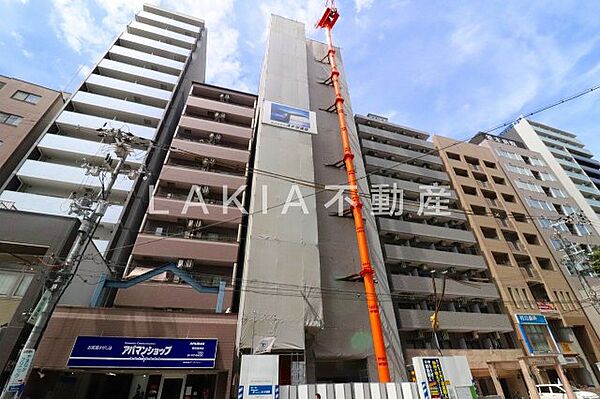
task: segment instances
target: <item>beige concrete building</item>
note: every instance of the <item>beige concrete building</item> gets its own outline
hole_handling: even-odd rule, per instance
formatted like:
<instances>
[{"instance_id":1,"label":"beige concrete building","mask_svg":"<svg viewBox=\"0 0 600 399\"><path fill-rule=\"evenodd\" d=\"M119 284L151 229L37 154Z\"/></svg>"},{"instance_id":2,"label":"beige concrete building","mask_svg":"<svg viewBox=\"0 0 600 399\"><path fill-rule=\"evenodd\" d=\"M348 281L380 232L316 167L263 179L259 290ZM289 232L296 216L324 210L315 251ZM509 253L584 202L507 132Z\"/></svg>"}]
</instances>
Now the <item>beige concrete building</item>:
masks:
<instances>
[{"instance_id":1,"label":"beige concrete building","mask_svg":"<svg viewBox=\"0 0 600 399\"><path fill-rule=\"evenodd\" d=\"M59 111L64 103L63 93L45 87L17 79L0 75L0 188L43 131L46 126Z\"/></svg>"},{"instance_id":2,"label":"beige concrete building","mask_svg":"<svg viewBox=\"0 0 600 399\"><path fill-rule=\"evenodd\" d=\"M530 371L540 383L557 381L564 369L570 381L580 385L599 385L594 373L600 346L585 314L577 302L576 297L560 270L559 264L532 219L526 206L522 203L520 193L513 186L517 177L506 174L497 157L486 146L469 143L461 143L451 139L434 136L433 141L440 154L451 182L463 207L467 212L468 221L476 237L515 329L523 347L528 355L525 359L529 365Z\"/></svg>"}]
</instances>

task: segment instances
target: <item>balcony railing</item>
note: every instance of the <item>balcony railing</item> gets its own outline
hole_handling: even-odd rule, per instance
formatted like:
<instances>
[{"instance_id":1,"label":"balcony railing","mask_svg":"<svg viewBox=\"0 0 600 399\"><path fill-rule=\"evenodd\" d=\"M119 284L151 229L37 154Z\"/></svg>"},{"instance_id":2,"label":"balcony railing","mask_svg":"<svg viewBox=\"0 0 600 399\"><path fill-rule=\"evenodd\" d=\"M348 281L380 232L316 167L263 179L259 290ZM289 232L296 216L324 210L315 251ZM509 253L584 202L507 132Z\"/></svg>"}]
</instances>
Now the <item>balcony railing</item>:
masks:
<instances>
[{"instance_id":1,"label":"balcony railing","mask_svg":"<svg viewBox=\"0 0 600 399\"><path fill-rule=\"evenodd\" d=\"M507 240L506 242L508 245L512 250L521 252L525 251L525 247L524 246L521 242L517 241L511 241Z\"/></svg>"},{"instance_id":2,"label":"balcony railing","mask_svg":"<svg viewBox=\"0 0 600 399\"><path fill-rule=\"evenodd\" d=\"M241 150L248 150L248 145L242 145L230 142L226 140L223 142L208 141L210 140L200 138L192 134L184 133L180 133L175 136L176 140L177 139L183 140L196 143L204 144L226 148L229 148Z\"/></svg>"},{"instance_id":3,"label":"balcony railing","mask_svg":"<svg viewBox=\"0 0 600 399\"><path fill-rule=\"evenodd\" d=\"M178 159L170 158L167 164L172 166L181 167L188 169L197 170L201 170L212 173L223 174L240 177L245 177L245 171L241 171L226 170L224 166L218 165L208 168L203 168L201 162L188 162Z\"/></svg>"},{"instance_id":4,"label":"balcony railing","mask_svg":"<svg viewBox=\"0 0 600 399\"><path fill-rule=\"evenodd\" d=\"M141 233L150 234L167 238L172 237L172 238L191 239L207 241L228 242L237 242L237 235L231 234L230 235L212 232L208 230L202 230L202 226L197 227L177 226L151 226L144 229Z\"/></svg>"},{"instance_id":5,"label":"balcony railing","mask_svg":"<svg viewBox=\"0 0 600 399\"><path fill-rule=\"evenodd\" d=\"M543 281L540 273L535 269L531 267L520 267L520 270L525 280Z\"/></svg>"}]
</instances>

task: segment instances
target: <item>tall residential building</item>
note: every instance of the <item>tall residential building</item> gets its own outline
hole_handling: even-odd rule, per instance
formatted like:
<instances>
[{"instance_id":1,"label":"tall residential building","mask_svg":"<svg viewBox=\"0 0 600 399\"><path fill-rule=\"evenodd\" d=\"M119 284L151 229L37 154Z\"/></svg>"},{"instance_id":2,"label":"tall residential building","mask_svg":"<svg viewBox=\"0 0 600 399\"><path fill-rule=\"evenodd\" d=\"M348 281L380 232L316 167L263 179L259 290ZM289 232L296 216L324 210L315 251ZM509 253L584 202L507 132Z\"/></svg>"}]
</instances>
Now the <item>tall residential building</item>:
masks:
<instances>
[{"instance_id":1,"label":"tall residential building","mask_svg":"<svg viewBox=\"0 0 600 399\"><path fill-rule=\"evenodd\" d=\"M53 371L49 376L54 385L37 379L34 373L29 389L32 394L46 390L53 392L64 390L74 397L91 397L95 393L101 397L132 397L138 388L152 397L179 397L184 394L193 397L227 398L233 381L237 308L234 299L238 261L242 256L243 243L242 212L233 202L227 206L227 200L235 197L241 205L245 202L245 188L253 134L256 96L229 89L194 82L189 93L165 162L158 174L158 179L124 273L124 282L117 286L104 283L104 279L96 279L98 294L88 307L58 307L44 335L34 361L34 367ZM86 365L75 367L69 365L71 349L82 335L100 339L104 336L141 342L149 338L191 340L202 342L207 339L216 339L218 348L213 364L208 366L190 364L164 368L141 365L134 367L115 365L109 369L120 378L111 378ZM73 371L77 372L73 383L66 389L60 382Z\"/></svg>"},{"instance_id":2,"label":"tall residential building","mask_svg":"<svg viewBox=\"0 0 600 399\"><path fill-rule=\"evenodd\" d=\"M433 139L459 198L500 293L507 312L511 317L517 335L528 357L529 366L542 383L555 382L565 370L571 381L585 385L598 385L594 370L598 351L598 341L585 315L578 303L575 294L560 271L561 267L532 219L540 215L531 213L521 200L526 185L536 185L531 180L518 180L523 178L522 170L530 171L530 175L542 175L549 172L539 161L539 155L515 145L502 145L493 140L485 140L478 145L436 136ZM547 186L548 192L558 193L559 187ZM528 204L540 201L536 196L530 196ZM557 207L564 206L565 200L556 200ZM479 142L489 136L477 136L475 142ZM547 355L544 359L529 361L541 355ZM506 153L511 155L509 162L504 162ZM513 368L521 368L513 358ZM494 155L492 150L498 150L499 158Z\"/></svg>"},{"instance_id":3,"label":"tall residential building","mask_svg":"<svg viewBox=\"0 0 600 399\"><path fill-rule=\"evenodd\" d=\"M330 66L326 63L327 45L306 38L304 25L278 16L272 16L259 89L258 105L262 116L257 128L245 253L238 322L237 348L241 354L250 353L262 342L271 342L271 353L280 354L280 384L326 382L376 381L378 368L374 356L363 283L359 275L361 268L354 223L347 202L343 202L341 215L334 197L347 186L338 121L333 105L336 97L330 83ZM380 308L392 375L395 381L406 375L386 274L374 217L370 214L369 187L363 177L359 182L359 191L365 194L363 212L380 302ZM356 128L353 122L343 65L338 57L350 139L358 176L365 175ZM314 183L331 186L326 190L318 189ZM295 205L285 207L286 200Z\"/></svg>"},{"instance_id":4,"label":"tall residential building","mask_svg":"<svg viewBox=\"0 0 600 399\"><path fill-rule=\"evenodd\" d=\"M478 248L476 237L470 229L465 213L461 210L458 196L449 186L450 180L441 159L434 151L434 146L425 132L395 124L382 117L370 115L355 117L372 193L388 194L393 190L402 190L402 208L394 214L382 208L378 213L377 222L385 264L388 275L403 350L409 365L413 356L435 356L438 351L434 344L430 319L436 307L435 293L440 294L446 277L446 290L439 315L440 327L438 338L442 353L467 356L474 376L484 393L486 381L491 376L487 361L501 362L524 355L517 344L511 323L502 306L499 292L490 277L490 272ZM436 214L435 210L421 209L423 197L430 189L432 195L436 195L442 187L450 210ZM507 377L510 385L519 385L516 375ZM435 289L431 278L435 278Z\"/></svg>"},{"instance_id":5,"label":"tall residential building","mask_svg":"<svg viewBox=\"0 0 600 399\"><path fill-rule=\"evenodd\" d=\"M202 81L204 77L205 50L204 27L203 21L145 4L143 10L137 14L124 31L116 38L85 80L66 103L56 118L51 121L12 174L0 195L0 200L12 201L17 209L45 214L69 215L71 198L95 195L103 187L99 177L87 173L82 164L101 166L112 148L96 132L102 127L119 128L142 138L159 141L162 137L172 133L178 116L190 84L189 78ZM110 199L111 205L95 234L94 241L101 252L105 252L116 228L122 220L123 210L132 194L132 189L140 184L123 175L115 185ZM127 166L137 170L144 162L148 163L156 150L139 144L128 157Z\"/></svg>"},{"instance_id":6,"label":"tall residential building","mask_svg":"<svg viewBox=\"0 0 600 399\"><path fill-rule=\"evenodd\" d=\"M557 178L567 191L568 195L574 199L578 207L591 221L596 231L600 232L600 162L594 159L592 154L577 137L575 134L533 121L522 119L511 127L503 132L502 136L523 142L528 148L539 153Z\"/></svg>"},{"instance_id":7,"label":"tall residential building","mask_svg":"<svg viewBox=\"0 0 600 399\"><path fill-rule=\"evenodd\" d=\"M598 349L600 349L599 332L600 314L592 305L582 285L582 278L590 279L589 276L578 276L578 271L573 269L572 265L564 261L565 254L552 226L556 224L559 231L568 241L585 246L596 246L600 244L600 238L590 225L573 223L559 222L560 216L568 216L577 210L575 203L560 182L554 176L539 153L527 149L522 142L480 133L470 141L490 149L527 211L530 224L535 225L543 242L553 255L555 262L551 262L538 258L537 265L531 264L528 269L521 269L533 294L544 294L542 302L535 298L539 309L548 319L554 335L561 344L561 348L568 364L567 371L574 381L582 381L590 385L598 385L594 375L600 375L595 365L598 361ZM562 322L556 319L559 314Z\"/></svg>"},{"instance_id":8,"label":"tall residential building","mask_svg":"<svg viewBox=\"0 0 600 399\"><path fill-rule=\"evenodd\" d=\"M56 116L64 102L62 93L45 87L21 80L0 75L0 188L4 184L19 163L55 116Z\"/></svg>"}]
</instances>

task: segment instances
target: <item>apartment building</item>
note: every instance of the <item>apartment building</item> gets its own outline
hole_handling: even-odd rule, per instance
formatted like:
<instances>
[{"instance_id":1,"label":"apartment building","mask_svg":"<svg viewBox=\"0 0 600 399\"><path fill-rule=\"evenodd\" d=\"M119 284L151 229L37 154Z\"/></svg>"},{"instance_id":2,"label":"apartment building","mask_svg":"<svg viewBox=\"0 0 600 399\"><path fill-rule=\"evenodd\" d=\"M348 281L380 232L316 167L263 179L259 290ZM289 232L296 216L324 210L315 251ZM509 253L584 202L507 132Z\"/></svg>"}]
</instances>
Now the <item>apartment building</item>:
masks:
<instances>
[{"instance_id":1,"label":"apartment building","mask_svg":"<svg viewBox=\"0 0 600 399\"><path fill-rule=\"evenodd\" d=\"M241 288L236 349L242 354L251 353L263 342L268 342L272 353L280 354L280 385L327 382L377 381L377 364L374 356L364 287L359 274L361 269L354 224L347 201L341 202L342 212L338 213L337 193L342 194L347 181L337 115L333 106L335 97L330 81L330 65L326 63L327 45L307 39L304 24L272 15L259 88L258 106L262 117L257 125L251 194ZM380 309L392 378L398 381L406 377L404 357L401 349L374 217L370 213L369 195L362 198L367 236L377 280L377 290L382 299ZM346 82L340 49L336 53L347 118L348 130L358 176L364 176L365 172ZM365 178L358 181L360 192L369 193ZM328 190L316 189L315 183L331 186ZM285 207L286 202L296 204Z\"/></svg>"},{"instance_id":2,"label":"apartment building","mask_svg":"<svg viewBox=\"0 0 600 399\"><path fill-rule=\"evenodd\" d=\"M505 172L499 161L486 146L460 142L447 138L434 136L433 141L440 154L447 172L463 208L467 213L467 218L500 293L506 311L510 316L522 346L528 356L529 366L539 383L554 382L566 372L571 382L587 385L598 385L593 367L597 357L597 339L591 329L584 313L577 304L575 295L560 270L560 266L538 230L520 196L524 189L517 185L519 173L511 174ZM507 171L512 172L525 167L525 158L538 169L536 173L546 173L536 160L538 156L524 150L523 166L507 163ZM580 340L573 331L583 325L584 339ZM531 362L534 357L539 359Z\"/></svg>"},{"instance_id":3,"label":"apartment building","mask_svg":"<svg viewBox=\"0 0 600 399\"><path fill-rule=\"evenodd\" d=\"M102 183L98 177L88 173L84 165L102 166L106 155L112 155L110 146L96 132L103 127L118 128L145 139L160 141L162 137L172 133L178 117L190 84L189 77L201 82L204 77L205 51L204 24L201 20L172 12L150 5L145 5L109 47L84 81L63 106L61 112L46 126L45 130L14 170L0 195L0 200L12 201L17 209L44 214L69 215L71 199L77 197L92 196L101 189ZM122 217L131 194L140 183L122 175L115 186L110 199L111 205L96 232L94 242L101 252L105 252ZM126 165L135 171L156 152L147 143L134 146ZM26 96L24 102L34 97Z\"/></svg>"},{"instance_id":4,"label":"apartment building","mask_svg":"<svg viewBox=\"0 0 600 399\"><path fill-rule=\"evenodd\" d=\"M600 190L598 185L600 181L600 162L594 159L592 154L578 138L575 134L537 122L525 119L521 119L511 127L503 132L502 136L523 142L527 148L540 153L544 161L567 192L569 197L574 199L578 208L590 219L595 230L600 232Z\"/></svg>"},{"instance_id":5,"label":"apartment building","mask_svg":"<svg viewBox=\"0 0 600 399\"><path fill-rule=\"evenodd\" d=\"M446 289L439 314L440 329L437 335L440 347L444 354L467 355L474 376L485 393L490 374L487 361L501 361L522 356L523 352L518 347L511 323L502 306L497 288L491 280L488 268L478 249L476 237L470 230L465 213L460 208L459 198L450 187L450 180L441 159L434 151L434 146L426 132L398 125L378 115L355 116L368 178L373 195L379 191L402 190L402 208L394 213L383 210L377 214L377 223L385 265L388 275L403 350L408 363L413 356L434 356L439 353L434 342L430 318L436 306L435 292L439 296L446 278ZM446 202L440 212L422 208L424 196L429 190L435 195L439 192ZM517 366L512 376L508 371L501 376L508 378L510 385L518 385L517 376L520 370Z\"/></svg>"},{"instance_id":6,"label":"apartment building","mask_svg":"<svg viewBox=\"0 0 600 399\"><path fill-rule=\"evenodd\" d=\"M46 127L60 110L64 102L63 93L32 83L0 75L0 187L2 187L20 161L24 157Z\"/></svg>"},{"instance_id":7,"label":"apartment building","mask_svg":"<svg viewBox=\"0 0 600 399\"><path fill-rule=\"evenodd\" d=\"M553 227L555 223L560 234L570 242L585 248L600 245L600 238L590 224L565 222L560 219L578 211L577 205L548 167L539 153L527 149L520 141L484 134L478 134L470 142L490 149L527 211L529 223L537 227L541 241L553 256L555 262L549 262L544 258L537 258L537 268L533 264L526 269L521 269L533 293L542 293L544 300L540 302L539 297L535 297L539 309L548 319L554 335L560 343L568 366L568 374L581 374L573 376L574 381L586 381L586 373L598 374L595 364L599 361L597 355L599 346L598 333L599 314L591 304L582 284L583 277L597 284L597 279L590 276L579 276L580 271L564 260L565 253ZM552 319L549 314L560 313L563 324ZM576 364L584 367L578 368L570 367Z\"/></svg>"},{"instance_id":8,"label":"apartment building","mask_svg":"<svg viewBox=\"0 0 600 399\"><path fill-rule=\"evenodd\" d=\"M60 379L74 369L70 364L71 347L83 336L100 337L108 335L116 339L143 340L149 337L173 340L216 340L218 351L210 367L190 365L179 366L180 370L150 370L151 366L125 367L114 366L110 370L120 378L111 379L89 367L76 367L77 376L70 392L76 395L90 395L97 383L102 395L134 395L137 389L147 393L153 392L159 397L177 397L184 392L193 392L204 397L228 397L234 369L234 340L237 316L233 304L233 293L238 259L241 253L242 211L230 199L234 197L243 205L254 122L256 96L228 89L195 82L191 89L156 185L124 274L125 279L113 285L102 280L98 289L104 293L97 296L89 308L58 307L42 340L34 364L36 368L58 370L51 376L59 381L51 388L55 392L62 390ZM40 381L33 381L32 394L43 388Z\"/></svg>"}]
</instances>

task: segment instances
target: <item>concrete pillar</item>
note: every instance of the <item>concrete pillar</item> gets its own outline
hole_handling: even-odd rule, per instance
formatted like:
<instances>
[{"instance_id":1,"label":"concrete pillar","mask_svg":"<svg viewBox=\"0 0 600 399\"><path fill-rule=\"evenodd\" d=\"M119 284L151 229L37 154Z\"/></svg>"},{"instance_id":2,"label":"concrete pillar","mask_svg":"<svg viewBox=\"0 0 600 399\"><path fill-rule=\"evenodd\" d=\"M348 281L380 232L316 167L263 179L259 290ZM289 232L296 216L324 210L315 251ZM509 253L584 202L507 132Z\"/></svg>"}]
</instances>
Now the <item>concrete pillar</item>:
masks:
<instances>
[{"instance_id":1,"label":"concrete pillar","mask_svg":"<svg viewBox=\"0 0 600 399\"><path fill-rule=\"evenodd\" d=\"M557 362L554 366L554 367L557 373L566 392L567 396L568 399L576 399L576 397L573 391L569 381L563 370L562 366L558 363Z\"/></svg>"},{"instance_id":2,"label":"concrete pillar","mask_svg":"<svg viewBox=\"0 0 600 399\"><path fill-rule=\"evenodd\" d=\"M531 399L540 399L539 395L536 388L536 385L531 376L528 365L524 359L519 359L519 364L525 381L528 389L529 393Z\"/></svg>"},{"instance_id":3,"label":"concrete pillar","mask_svg":"<svg viewBox=\"0 0 600 399\"><path fill-rule=\"evenodd\" d=\"M494 385L496 392L497 396L501 399L505 399L505 397L497 372L495 365L496 364L490 363L488 363L488 368L490 372L490 375Z\"/></svg>"}]
</instances>

